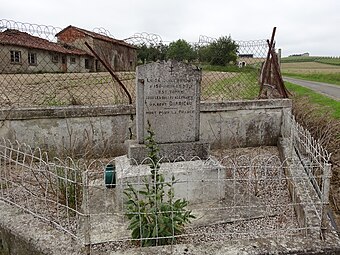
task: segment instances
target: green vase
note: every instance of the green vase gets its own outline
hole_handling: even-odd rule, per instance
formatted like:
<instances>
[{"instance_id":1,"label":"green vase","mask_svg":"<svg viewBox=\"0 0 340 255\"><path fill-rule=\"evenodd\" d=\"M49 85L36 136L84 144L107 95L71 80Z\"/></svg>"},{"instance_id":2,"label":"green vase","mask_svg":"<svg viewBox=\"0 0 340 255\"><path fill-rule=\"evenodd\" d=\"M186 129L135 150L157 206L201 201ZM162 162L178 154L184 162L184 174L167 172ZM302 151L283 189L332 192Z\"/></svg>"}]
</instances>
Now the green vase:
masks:
<instances>
[{"instance_id":1,"label":"green vase","mask_svg":"<svg viewBox=\"0 0 340 255\"><path fill-rule=\"evenodd\" d=\"M108 188L115 188L116 184L116 175L115 166L111 164L108 164L105 169L105 186Z\"/></svg>"}]
</instances>

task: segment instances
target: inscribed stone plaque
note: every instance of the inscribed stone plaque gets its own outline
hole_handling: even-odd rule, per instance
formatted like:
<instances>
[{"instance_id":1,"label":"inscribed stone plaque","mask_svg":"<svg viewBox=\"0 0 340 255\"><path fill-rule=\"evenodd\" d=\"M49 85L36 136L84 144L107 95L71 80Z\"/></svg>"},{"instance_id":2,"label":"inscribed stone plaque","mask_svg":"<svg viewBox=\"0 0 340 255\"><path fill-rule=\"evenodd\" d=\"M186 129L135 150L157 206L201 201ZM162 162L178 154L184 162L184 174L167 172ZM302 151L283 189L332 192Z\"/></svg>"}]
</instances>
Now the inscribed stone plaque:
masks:
<instances>
[{"instance_id":1,"label":"inscribed stone plaque","mask_svg":"<svg viewBox=\"0 0 340 255\"><path fill-rule=\"evenodd\" d=\"M146 130L148 121L150 122L151 128L155 133L155 138L158 143L192 142L199 140L200 110L200 93L201 71L196 67L188 64L175 61L155 62L137 67L136 77L137 89L137 139L140 144L144 143L145 138L147 134Z\"/></svg>"}]
</instances>

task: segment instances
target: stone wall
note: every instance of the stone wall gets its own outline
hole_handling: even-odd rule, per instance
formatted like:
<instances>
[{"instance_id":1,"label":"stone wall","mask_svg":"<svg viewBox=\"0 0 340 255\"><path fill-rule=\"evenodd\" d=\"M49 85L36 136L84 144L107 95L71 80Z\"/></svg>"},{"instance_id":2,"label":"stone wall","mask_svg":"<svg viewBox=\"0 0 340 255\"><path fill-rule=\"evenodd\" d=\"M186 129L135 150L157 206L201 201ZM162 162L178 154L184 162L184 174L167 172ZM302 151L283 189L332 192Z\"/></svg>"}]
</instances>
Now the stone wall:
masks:
<instances>
[{"instance_id":1,"label":"stone wall","mask_svg":"<svg viewBox=\"0 0 340 255\"><path fill-rule=\"evenodd\" d=\"M56 154L65 153L69 150L76 151L80 156L90 150L92 152L99 155L116 156L126 154L125 140L135 137L135 107L131 105L119 105L113 106L88 107L84 106L13 109L1 109L0 114L0 137L27 143L33 147L40 147ZM276 145L279 135L280 137L283 112L291 110L291 100L285 99L281 100L266 100L238 101L219 103L213 103L205 102L201 103L200 137L203 142L209 142L212 148L225 147L229 148L268 145ZM130 138L130 129L134 136Z\"/></svg>"}]
</instances>

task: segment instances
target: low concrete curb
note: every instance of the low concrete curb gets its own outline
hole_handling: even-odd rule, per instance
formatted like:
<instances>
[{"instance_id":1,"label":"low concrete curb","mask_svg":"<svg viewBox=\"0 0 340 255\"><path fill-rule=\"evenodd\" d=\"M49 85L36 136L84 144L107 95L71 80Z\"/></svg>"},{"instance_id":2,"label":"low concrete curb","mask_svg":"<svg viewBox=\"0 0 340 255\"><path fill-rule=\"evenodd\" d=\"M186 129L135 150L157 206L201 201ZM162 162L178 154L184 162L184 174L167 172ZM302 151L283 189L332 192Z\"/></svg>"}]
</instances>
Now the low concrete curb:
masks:
<instances>
[{"instance_id":1,"label":"low concrete curb","mask_svg":"<svg viewBox=\"0 0 340 255\"><path fill-rule=\"evenodd\" d=\"M42 221L14 206L7 204L0 200L0 254L4 255L70 255L83 254L83 248L74 240L68 235L56 229L47 223Z\"/></svg>"}]
</instances>

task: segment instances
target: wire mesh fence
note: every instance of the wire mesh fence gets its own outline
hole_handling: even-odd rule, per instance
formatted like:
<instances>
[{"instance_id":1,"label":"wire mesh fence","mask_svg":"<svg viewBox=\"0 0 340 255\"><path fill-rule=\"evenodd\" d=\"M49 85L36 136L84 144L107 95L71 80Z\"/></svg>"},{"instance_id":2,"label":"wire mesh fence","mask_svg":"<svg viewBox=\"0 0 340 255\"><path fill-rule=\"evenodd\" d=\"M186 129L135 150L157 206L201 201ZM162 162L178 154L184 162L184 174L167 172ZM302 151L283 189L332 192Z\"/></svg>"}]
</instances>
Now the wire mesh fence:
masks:
<instances>
[{"instance_id":1,"label":"wire mesh fence","mask_svg":"<svg viewBox=\"0 0 340 255\"><path fill-rule=\"evenodd\" d=\"M295 117L290 113L284 113L285 117L284 120L283 137L289 138L290 142L292 157L295 153L298 159L302 164L302 168L306 174L318 198L322 201L325 206L319 211L323 222L322 224L325 228L325 222L327 219L327 207L329 203L330 184L331 176L332 176L330 159L331 155L328 151L323 148L317 140L313 138L309 131L303 128L300 124L296 122Z\"/></svg>"},{"instance_id":2,"label":"wire mesh fence","mask_svg":"<svg viewBox=\"0 0 340 255\"><path fill-rule=\"evenodd\" d=\"M5 20L0 20L0 84L2 92L0 103L1 107L56 106L71 105L109 105L125 103L129 103L129 98L121 86L110 74L105 66L108 65L122 82L134 101L135 97L135 67L147 60L167 59L166 51L169 47L158 35L143 33L136 34L124 40L116 40L106 29L95 29L91 31L72 26L63 29L51 26L29 24ZM251 41L227 41L235 46L235 56L227 63L219 63L221 57L229 55L219 48L215 52L213 57L208 58L200 56L209 50L211 45L217 45L219 39L209 38L201 36L198 42L189 44L195 55L191 62L201 67L203 72L201 95L201 100L220 100L253 99L257 97L259 90L258 80L261 66L265 59L268 50L268 46L265 40ZM145 47L149 50L146 57L142 54ZM89 48L90 46L97 55L96 57ZM150 50L156 53L153 58ZM84 45L86 41L89 46Z\"/></svg>"},{"instance_id":3,"label":"wire mesh fence","mask_svg":"<svg viewBox=\"0 0 340 255\"><path fill-rule=\"evenodd\" d=\"M1 139L0 144L0 188L1 200L14 205L43 220L51 223L56 227L76 238L76 232L78 225L78 220L81 215L82 193L82 174L71 158L62 161L56 158L50 160L47 153L42 152L39 148L33 149L28 145L17 142L13 143L5 139Z\"/></svg>"},{"instance_id":4,"label":"wire mesh fence","mask_svg":"<svg viewBox=\"0 0 340 255\"><path fill-rule=\"evenodd\" d=\"M321 230L328 227L324 214L328 196L327 183L330 179L329 165L326 158L313 159L315 155L322 155L325 151L316 144L309 144L297 139L308 132L301 130L291 118L292 130L300 130L300 133L287 132L284 137L295 140L290 143L297 150L314 150L309 162L310 172L298 167L302 163L290 157L282 160L276 147L268 152L245 153L244 151L234 154L230 151L219 151L205 161L196 158L185 161L182 157L172 162L162 159L159 172L162 177L155 182L150 166L157 164L147 159L143 162L148 164L130 164L130 160L125 156L110 159L84 160L74 161L70 158L61 159L51 158L38 148L34 149L27 145L2 139L0 143L0 199L18 207L54 225L85 245L89 245L94 249L106 249L107 245L113 250L152 245L173 244L198 244L216 241L236 241L242 239L293 237L307 236L313 233L319 234ZM195 216L181 224L176 224L183 215ZM307 213L302 219L297 208L305 208ZM156 194L151 191L162 187L162 192ZM314 183L321 184L320 189L315 189ZM290 174L296 170L298 174ZM163 194L161 199L157 195Z\"/></svg>"}]
</instances>

